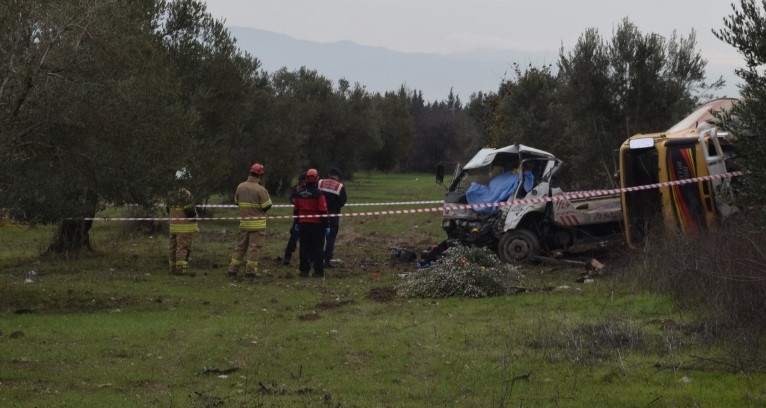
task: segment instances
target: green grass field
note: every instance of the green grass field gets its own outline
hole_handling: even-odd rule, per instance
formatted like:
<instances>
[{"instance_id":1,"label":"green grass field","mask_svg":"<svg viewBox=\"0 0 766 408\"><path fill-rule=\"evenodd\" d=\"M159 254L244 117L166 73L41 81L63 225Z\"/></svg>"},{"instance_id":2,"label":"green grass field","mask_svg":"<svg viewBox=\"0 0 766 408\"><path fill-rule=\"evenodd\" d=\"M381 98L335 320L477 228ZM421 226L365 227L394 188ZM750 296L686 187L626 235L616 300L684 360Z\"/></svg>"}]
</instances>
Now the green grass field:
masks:
<instances>
[{"instance_id":1,"label":"green grass field","mask_svg":"<svg viewBox=\"0 0 766 408\"><path fill-rule=\"evenodd\" d=\"M704 340L669 298L642 291L631 278L629 253L605 254L606 274L591 284L575 283L581 270L559 265L523 266L526 294L488 298L407 299L394 296L400 273L414 271L415 263L399 263L391 259L391 246L420 250L443 239L440 213L342 218L336 253L340 266L327 271L326 279L298 279L296 266L278 263L288 236L289 220L271 220L260 264L266 276L254 282L231 282L224 277L238 227L236 221L203 222L195 239L191 266L198 276L191 278L167 274L167 234L144 235L118 221L97 222L90 238L95 251L73 260L39 255L56 228L0 225L0 407L647 407L766 407L766 375L758 373L737 373L716 362L721 346ZM445 189L434 184L432 175L359 175L347 185L350 202L440 200ZM219 209L211 215L236 217L236 210ZM289 215L289 209L275 209L270 215ZM350 207L347 212L373 209Z\"/></svg>"}]
</instances>

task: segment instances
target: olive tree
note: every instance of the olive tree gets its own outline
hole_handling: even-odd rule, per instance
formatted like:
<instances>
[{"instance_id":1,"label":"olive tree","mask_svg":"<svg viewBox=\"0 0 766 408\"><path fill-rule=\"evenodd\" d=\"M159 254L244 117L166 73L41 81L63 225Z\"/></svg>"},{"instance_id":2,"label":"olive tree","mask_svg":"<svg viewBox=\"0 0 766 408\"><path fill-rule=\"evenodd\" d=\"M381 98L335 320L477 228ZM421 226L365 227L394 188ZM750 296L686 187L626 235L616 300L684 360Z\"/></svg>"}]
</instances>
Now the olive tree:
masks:
<instances>
[{"instance_id":1,"label":"olive tree","mask_svg":"<svg viewBox=\"0 0 766 408\"><path fill-rule=\"evenodd\" d=\"M721 78L708 84L705 72L707 61L703 59L696 45L696 35L694 31L685 37L673 32L668 38L655 33L643 34L627 17L618 26L611 39L606 41L595 29L586 30L569 53L561 50L559 58L560 104L568 126L562 130L561 142L570 151L578 153L571 157L572 166L582 181L582 187L596 187L605 185L611 167L613 151L627 138L638 133L652 133L664 131L690 112L709 91L722 85Z\"/></svg>"},{"instance_id":2,"label":"olive tree","mask_svg":"<svg viewBox=\"0 0 766 408\"><path fill-rule=\"evenodd\" d=\"M0 184L0 204L16 219L34 223L62 222L50 247L51 251L75 253L89 245L88 232L91 224L83 219L94 215L100 202L151 204L169 188L173 175L165 169L175 161L175 147L184 148L182 137L196 120L196 115L181 104L180 94L166 56L155 39L159 4L148 0L127 3L101 0L53 0L32 2L11 0L3 3L0 15L5 33L0 41L0 77L0 171L4 176Z\"/></svg>"},{"instance_id":3,"label":"olive tree","mask_svg":"<svg viewBox=\"0 0 766 408\"><path fill-rule=\"evenodd\" d=\"M766 62L766 1L761 0L760 5L754 0L741 0L739 9L732 3L733 14L724 18L724 28L713 32L718 38L736 48L744 56L745 66L737 69L736 73L744 81L740 88L741 94L741 102L735 105L728 116L724 118L726 126L732 130L738 137L736 144L741 156L739 163L748 174L742 180L745 187L743 198L751 203L762 203L766 193L766 167L763 163L766 152L766 76L762 68Z\"/></svg>"},{"instance_id":4,"label":"olive tree","mask_svg":"<svg viewBox=\"0 0 766 408\"><path fill-rule=\"evenodd\" d=\"M176 84L180 86L182 104L197 117L194 129L184 135L183 146L179 146L176 152L167 152L179 158L174 164L188 170L191 176L189 182L195 195L199 197L206 197L213 193L227 193L233 190L232 183L228 182L232 173L232 153L242 148L242 138L247 132L248 121L253 119L252 111L260 109L259 102L267 82L266 74L260 71L260 62L254 57L240 50L236 44L236 40L226 28L223 22L212 17L203 1L197 0L176 0L168 3L163 2L155 32L170 61ZM242 166L234 174L239 175L246 168ZM257 160L255 156L245 161Z\"/></svg>"}]
</instances>

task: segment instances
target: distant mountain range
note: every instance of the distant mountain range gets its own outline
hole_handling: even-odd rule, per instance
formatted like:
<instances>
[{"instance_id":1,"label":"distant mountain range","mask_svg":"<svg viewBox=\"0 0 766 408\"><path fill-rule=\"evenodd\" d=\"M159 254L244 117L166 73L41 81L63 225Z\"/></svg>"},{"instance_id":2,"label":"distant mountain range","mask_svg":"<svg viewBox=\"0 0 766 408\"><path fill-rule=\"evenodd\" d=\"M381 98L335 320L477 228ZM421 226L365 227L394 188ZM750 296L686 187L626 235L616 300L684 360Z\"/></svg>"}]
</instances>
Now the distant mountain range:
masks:
<instances>
[{"instance_id":1,"label":"distant mountain range","mask_svg":"<svg viewBox=\"0 0 766 408\"><path fill-rule=\"evenodd\" d=\"M261 61L266 71L273 72L283 67L293 70L305 66L334 81L344 78L353 84L357 82L369 91L375 92L396 91L403 85L412 90L421 90L426 101L445 100L451 89L466 103L471 94L480 91L496 91L503 79L512 77L512 63L517 62L524 66L531 63L535 66L553 63L557 60L557 52L524 52L508 50L479 50L471 52L442 55L433 53L409 53L393 51L385 48L359 45L349 41L322 43L300 40L284 35L252 28L238 27L229 27L240 48L250 53Z\"/></svg>"},{"instance_id":2,"label":"distant mountain range","mask_svg":"<svg viewBox=\"0 0 766 408\"><path fill-rule=\"evenodd\" d=\"M410 89L422 91L424 99L428 102L445 100L451 89L466 103L475 92L496 92L503 79L513 78L513 63L517 63L524 68L530 64L536 67L557 63L558 50L532 52L511 50L487 49L468 52L447 54L399 52L380 47L363 46L349 41L321 43L296 39L286 35L248 27L228 27L232 34L236 37L239 47L257 58L267 72L273 72L283 67L294 70L304 66L333 81L344 78L353 84L358 83L372 92L396 91L403 85ZM719 92L721 96L737 96L738 92L733 84L736 78L729 72L734 68L708 65L709 78L724 75L728 86Z\"/></svg>"}]
</instances>

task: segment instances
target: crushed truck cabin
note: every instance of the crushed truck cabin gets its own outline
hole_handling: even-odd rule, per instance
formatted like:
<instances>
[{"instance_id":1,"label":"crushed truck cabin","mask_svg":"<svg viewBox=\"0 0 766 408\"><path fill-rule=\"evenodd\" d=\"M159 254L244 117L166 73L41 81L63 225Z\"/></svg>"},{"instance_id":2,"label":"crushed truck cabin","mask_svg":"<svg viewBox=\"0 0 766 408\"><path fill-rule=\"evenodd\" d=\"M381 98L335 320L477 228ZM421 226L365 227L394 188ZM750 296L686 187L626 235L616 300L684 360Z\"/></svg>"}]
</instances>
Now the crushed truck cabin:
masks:
<instances>
[{"instance_id":1,"label":"crushed truck cabin","mask_svg":"<svg viewBox=\"0 0 766 408\"><path fill-rule=\"evenodd\" d=\"M442 225L449 240L458 240L464 244L485 246L494 250L504 262L526 261L551 254L555 251L579 252L588 249L606 247L623 241L620 195L577 198L567 196L555 183L555 176L563 163L551 153L520 144L515 144L497 149L485 148L480 150L464 166L456 165L451 184L447 188ZM444 169L442 165L437 170L437 183L443 184Z\"/></svg>"}]
</instances>

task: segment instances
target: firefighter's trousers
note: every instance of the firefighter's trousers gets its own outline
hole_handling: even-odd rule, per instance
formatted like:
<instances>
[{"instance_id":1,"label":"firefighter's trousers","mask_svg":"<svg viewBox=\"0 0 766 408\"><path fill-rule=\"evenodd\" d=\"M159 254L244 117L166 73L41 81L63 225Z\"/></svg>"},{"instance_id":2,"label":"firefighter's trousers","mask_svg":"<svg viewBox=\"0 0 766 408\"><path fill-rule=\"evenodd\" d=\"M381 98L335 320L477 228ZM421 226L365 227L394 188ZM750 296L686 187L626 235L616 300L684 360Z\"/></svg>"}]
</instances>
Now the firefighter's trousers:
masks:
<instances>
[{"instance_id":1,"label":"firefighter's trousers","mask_svg":"<svg viewBox=\"0 0 766 408\"><path fill-rule=\"evenodd\" d=\"M265 231L246 231L240 230L238 234L237 243L231 258L228 273L238 274L241 263L246 259L246 265L245 274L256 274L258 270L258 259L265 235Z\"/></svg>"},{"instance_id":2,"label":"firefighter's trousers","mask_svg":"<svg viewBox=\"0 0 766 408\"><path fill-rule=\"evenodd\" d=\"M179 273L183 274L188 273L190 255L191 251L193 233L183 233L181 234L170 234L169 259L169 268L171 273Z\"/></svg>"}]
</instances>

